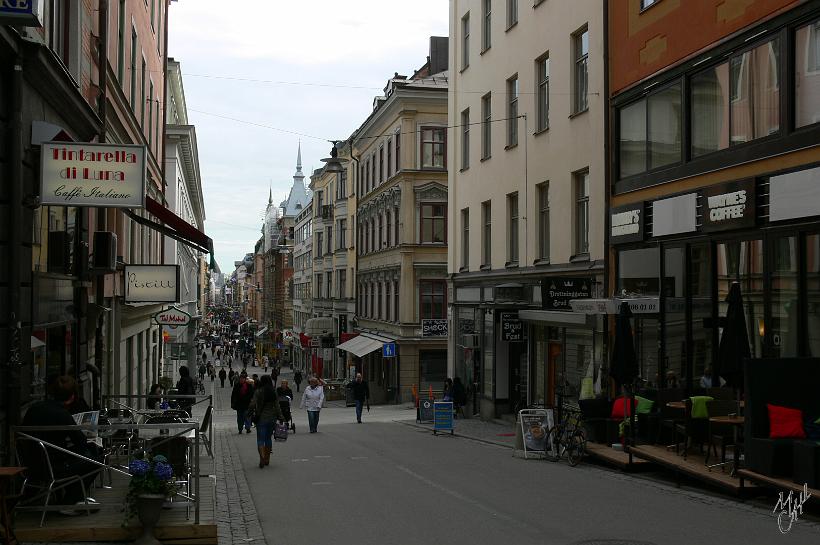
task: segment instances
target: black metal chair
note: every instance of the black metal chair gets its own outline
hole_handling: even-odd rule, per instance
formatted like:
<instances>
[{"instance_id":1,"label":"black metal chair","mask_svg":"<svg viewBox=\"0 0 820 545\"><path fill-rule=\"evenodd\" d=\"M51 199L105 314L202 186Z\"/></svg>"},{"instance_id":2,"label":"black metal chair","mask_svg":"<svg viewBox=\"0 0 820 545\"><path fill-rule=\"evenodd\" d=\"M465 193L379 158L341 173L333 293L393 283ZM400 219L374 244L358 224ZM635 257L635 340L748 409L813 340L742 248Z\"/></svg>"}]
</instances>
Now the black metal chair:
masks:
<instances>
[{"instance_id":1,"label":"black metal chair","mask_svg":"<svg viewBox=\"0 0 820 545\"><path fill-rule=\"evenodd\" d=\"M675 442L676 454L681 443L678 439L680 436L683 440L683 458L687 459L688 450L691 445L695 443L699 445L702 453L704 445L708 442L709 423L708 418L692 418L692 402L690 397L685 400L685 413L683 423L675 425Z\"/></svg>"},{"instance_id":2,"label":"black metal chair","mask_svg":"<svg viewBox=\"0 0 820 545\"><path fill-rule=\"evenodd\" d=\"M709 427L709 443L706 454L705 463L708 467L712 452L716 458L718 447L721 451L720 464L726 464L726 455L727 447L734 447L735 430L733 426L726 424L717 424L710 422ZM719 416L727 416L731 414L739 414L737 401L721 399L716 399L707 403L708 412L710 417Z\"/></svg>"}]
</instances>

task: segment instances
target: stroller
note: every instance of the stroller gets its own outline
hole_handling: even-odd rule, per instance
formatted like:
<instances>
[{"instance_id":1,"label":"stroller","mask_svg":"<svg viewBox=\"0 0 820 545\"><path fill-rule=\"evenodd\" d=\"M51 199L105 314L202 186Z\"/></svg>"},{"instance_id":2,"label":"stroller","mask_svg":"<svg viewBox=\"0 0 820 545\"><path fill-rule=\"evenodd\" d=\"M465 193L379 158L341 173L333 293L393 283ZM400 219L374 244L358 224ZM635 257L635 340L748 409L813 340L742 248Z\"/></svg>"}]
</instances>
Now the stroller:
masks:
<instances>
[{"instance_id":1,"label":"stroller","mask_svg":"<svg viewBox=\"0 0 820 545\"><path fill-rule=\"evenodd\" d=\"M291 412L291 397L286 395L280 395L279 400L280 405L284 418L284 422L288 427L295 435L295 424L294 424Z\"/></svg>"}]
</instances>

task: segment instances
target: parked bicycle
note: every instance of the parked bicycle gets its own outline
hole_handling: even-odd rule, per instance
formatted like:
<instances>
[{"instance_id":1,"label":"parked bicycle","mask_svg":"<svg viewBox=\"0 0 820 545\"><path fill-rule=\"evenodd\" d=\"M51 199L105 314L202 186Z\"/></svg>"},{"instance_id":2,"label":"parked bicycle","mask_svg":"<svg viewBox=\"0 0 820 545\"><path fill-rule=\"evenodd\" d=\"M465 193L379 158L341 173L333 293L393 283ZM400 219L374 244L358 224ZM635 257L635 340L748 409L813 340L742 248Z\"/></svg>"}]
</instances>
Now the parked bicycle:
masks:
<instances>
[{"instance_id":1,"label":"parked bicycle","mask_svg":"<svg viewBox=\"0 0 820 545\"><path fill-rule=\"evenodd\" d=\"M550 448L547 452L547 457L552 461L559 461L565 454L569 464L574 467L581 461L586 450L586 439L579 408L564 405L561 409L561 419L559 423L551 428L548 435Z\"/></svg>"}]
</instances>

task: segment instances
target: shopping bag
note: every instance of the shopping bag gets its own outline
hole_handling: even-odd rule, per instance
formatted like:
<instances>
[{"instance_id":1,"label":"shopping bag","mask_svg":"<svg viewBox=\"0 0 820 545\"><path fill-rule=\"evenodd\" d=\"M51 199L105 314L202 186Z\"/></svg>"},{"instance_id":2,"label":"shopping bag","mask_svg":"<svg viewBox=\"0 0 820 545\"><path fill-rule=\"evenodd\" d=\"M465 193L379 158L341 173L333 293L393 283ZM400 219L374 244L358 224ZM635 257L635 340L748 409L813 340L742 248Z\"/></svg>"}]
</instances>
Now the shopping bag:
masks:
<instances>
[{"instance_id":1,"label":"shopping bag","mask_svg":"<svg viewBox=\"0 0 820 545\"><path fill-rule=\"evenodd\" d=\"M287 424L283 422L276 422L274 426L274 431L273 436L274 440L278 442L282 442L287 441L288 437L289 429Z\"/></svg>"}]
</instances>

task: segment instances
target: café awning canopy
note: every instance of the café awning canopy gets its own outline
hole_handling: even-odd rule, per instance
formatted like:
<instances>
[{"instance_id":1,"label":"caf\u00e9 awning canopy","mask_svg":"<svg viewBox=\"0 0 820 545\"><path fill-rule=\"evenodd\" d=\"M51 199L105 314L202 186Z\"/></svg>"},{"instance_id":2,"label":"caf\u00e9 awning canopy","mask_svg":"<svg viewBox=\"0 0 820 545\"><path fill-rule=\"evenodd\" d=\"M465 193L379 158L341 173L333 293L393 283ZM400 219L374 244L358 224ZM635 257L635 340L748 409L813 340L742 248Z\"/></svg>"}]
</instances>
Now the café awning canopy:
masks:
<instances>
[{"instance_id":1,"label":"caf\u00e9 awning canopy","mask_svg":"<svg viewBox=\"0 0 820 545\"><path fill-rule=\"evenodd\" d=\"M362 357L366 355L382 348L383 344L382 342L372 339L363 335L360 335L338 345L337 348L351 353L358 357Z\"/></svg>"},{"instance_id":2,"label":"caf\u00e9 awning canopy","mask_svg":"<svg viewBox=\"0 0 820 545\"><path fill-rule=\"evenodd\" d=\"M145 210L158 219L160 223L142 217L127 209L123 211L133 220L189 246L199 252L213 254L213 244L212 239L165 207L161 203L146 195L145 200Z\"/></svg>"}]
</instances>

